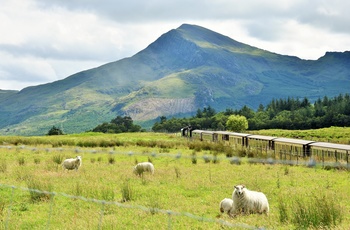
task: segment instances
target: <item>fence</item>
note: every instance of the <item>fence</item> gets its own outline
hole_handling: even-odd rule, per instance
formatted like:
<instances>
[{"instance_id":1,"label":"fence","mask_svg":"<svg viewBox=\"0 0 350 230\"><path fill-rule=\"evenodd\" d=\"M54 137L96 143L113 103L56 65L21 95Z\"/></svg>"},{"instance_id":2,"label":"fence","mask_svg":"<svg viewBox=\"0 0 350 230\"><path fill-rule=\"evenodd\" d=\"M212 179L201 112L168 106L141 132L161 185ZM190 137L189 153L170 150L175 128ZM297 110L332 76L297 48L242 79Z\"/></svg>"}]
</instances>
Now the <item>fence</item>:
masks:
<instances>
[{"instance_id":1,"label":"fence","mask_svg":"<svg viewBox=\"0 0 350 230\"><path fill-rule=\"evenodd\" d=\"M137 209L146 212L153 212L167 216L167 229L172 229L172 217L180 216L203 222L209 222L232 228L252 229L256 229L258 228L245 224L228 222L220 219L216 219L199 216L186 212L177 212L170 210L166 210L155 208L151 208L138 205L132 205L113 201L103 200L99 200L97 199L71 195L59 192L52 192L4 184L0 184L0 188L9 190L10 196L8 201L9 205L3 208L5 211L6 216L3 221L3 225L6 229L10 229L11 217L11 212L14 200L15 190L19 190L43 194L50 196L50 207L47 214L45 229L50 229L51 216L54 207L55 197L59 196L65 198L79 200L86 202L91 202L100 205L98 220L98 229L103 229L103 219L105 215L105 211L104 210L106 205L112 205L120 208L129 209ZM0 146L0 148L10 149L15 148L25 149L31 151L44 151L48 152L55 151L72 151L76 153L86 152L87 153L98 153L119 154L131 156L136 155L148 156L156 158L157 157L168 157L176 159L184 158L192 160L194 156L187 155L183 155L180 153L175 154L157 153L139 154L141 153L127 152L118 152L113 150L103 149L91 149L69 148L36 148L24 146L15 147L13 146ZM309 167L314 167L319 166L324 167L325 165L337 167L333 162L326 162L318 163L311 158L309 158L302 162L299 160L295 161L291 160L280 160L269 158L265 159L253 158L244 158L250 163L276 164L297 165L303 165ZM221 157L213 155L203 155L202 157L204 161L222 161L226 160L233 164L240 164L244 159L237 157Z\"/></svg>"},{"instance_id":2,"label":"fence","mask_svg":"<svg viewBox=\"0 0 350 230\"><path fill-rule=\"evenodd\" d=\"M190 218L198 221L205 222L210 222L219 224L223 226L246 229L260 229L245 224L239 223L234 224L223 220L218 219L214 219L201 216L197 216L193 214L186 212L175 212L171 210L166 210L155 208L149 208L144 206L138 205L132 205L124 204L119 202L111 201L101 200L79 196L76 196L58 192L52 192L44 191L22 187L17 187L12 185L0 184L0 187L5 188L11 189L11 193L9 205L7 208L7 213L6 217L4 221L4 225L5 229L9 229L11 218L11 211L13 203L14 197L14 190L18 189L26 191L31 192L48 195L50 196L50 208L48 211L48 217L46 222L45 229L50 229L50 223L54 200L55 197L60 196L70 199L80 200L86 202L91 202L96 203L101 205L101 207L98 222L98 229L102 229L102 225L104 214L104 209L105 205L113 205L117 206L121 208L134 209L138 209L143 211L167 215L168 217L167 229L172 229L172 216L182 216Z\"/></svg>"},{"instance_id":3,"label":"fence","mask_svg":"<svg viewBox=\"0 0 350 230\"><path fill-rule=\"evenodd\" d=\"M210 154L204 155L202 157L186 155L182 155L180 152L176 154L158 153L153 152L149 153L120 152L112 150L107 150L106 148L98 149L74 148L42 148L22 146L15 147L13 146L6 146L2 145L0 148L10 149L15 148L24 149L34 151L44 151L48 152L55 151L69 151L74 152L78 154L83 152L88 153L108 153L112 155L116 154L132 156L137 155L147 156L156 158L159 157L167 157L177 159L182 158L193 159L194 157L199 158L203 158L203 160L207 162L222 161L228 161L232 164L238 164L245 160L246 160L250 163L275 164L292 165L297 165L311 167L318 167L337 168L350 169L350 165L348 161L327 161L323 157L320 161L318 155L306 157L300 157L300 152L296 151L288 151L288 153L284 151L279 151L279 155L284 155L284 157L277 157L272 155L278 155L271 153L274 151L265 150L267 152L264 154L256 154L260 158L249 157L249 152L263 153L263 148L253 147L247 148L248 153L248 157L241 157L235 156L231 157L219 156ZM294 158L287 159L286 155L291 156L299 156Z\"/></svg>"}]
</instances>

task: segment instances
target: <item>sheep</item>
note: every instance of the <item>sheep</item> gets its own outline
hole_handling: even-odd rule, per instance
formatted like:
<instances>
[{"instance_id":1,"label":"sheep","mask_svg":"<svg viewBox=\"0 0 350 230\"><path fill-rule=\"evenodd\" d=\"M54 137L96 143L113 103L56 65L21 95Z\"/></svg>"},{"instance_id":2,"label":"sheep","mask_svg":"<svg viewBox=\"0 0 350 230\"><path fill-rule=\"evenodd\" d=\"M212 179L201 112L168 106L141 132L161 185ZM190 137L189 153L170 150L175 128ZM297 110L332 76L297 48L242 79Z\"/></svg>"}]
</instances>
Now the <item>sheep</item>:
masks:
<instances>
[{"instance_id":1,"label":"sheep","mask_svg":"<svg viewBox=\"0 0 350 230\"><path fill-rule=\"evenodd\" d=\"M154 172L154 165L152 163L148 162L143 162L139 163L135 166L133 170L134 174L141 176L143 173L144 172L150 172L153 176Z\"/></svg>"},{"instance_id":2,"label":"sheep","mask_svg":"<svg viewBox=\"0 0 350 230\"><path fill-rule=\"evenodd\" d=\"M233 200L229 198L224 198L220 203L219 205L219 209L221 213L224 213L225 212L230 215L230 211L232 207L233 203Z\"/></svg>"},{"instance_id":3,"label":"sheep","mask_svg":"<svg viewBox=\"0 0 350 230\"><path fill-rule=\"evenodd\" d=\"M81 156L76 156L78 157L74 158L65 159L62 164L63 169L71 170L75 169L77 172L78 168L82 165L82 160Z\"/></svg>"},{"instance_id":4,"label":"sheep","mask_svg":"<svg viewBox=\"0 0 350 230\"><path fill-rule=\"evenodd\" d=\"M260 214L265 213L267 216L269 212L269 204L267 198L264 193L255 191L248 190L244 185L236 185L232 194L233 203L232 208L230 211L230 214L235 215L242 212L246 214L258 213Z\"/></svg>"}]
</instances>

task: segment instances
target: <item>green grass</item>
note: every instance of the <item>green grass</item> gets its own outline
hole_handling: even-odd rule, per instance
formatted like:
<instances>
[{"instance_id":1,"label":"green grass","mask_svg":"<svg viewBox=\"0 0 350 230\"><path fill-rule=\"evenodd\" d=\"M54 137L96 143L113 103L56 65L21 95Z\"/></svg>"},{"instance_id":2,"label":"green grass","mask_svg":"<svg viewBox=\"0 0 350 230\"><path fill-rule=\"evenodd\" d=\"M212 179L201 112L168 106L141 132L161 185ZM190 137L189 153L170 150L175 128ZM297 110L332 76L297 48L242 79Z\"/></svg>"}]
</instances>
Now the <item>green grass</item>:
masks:
<instances>
[{"instance_id":1,"label":"green grass","mask_svg":"<svg viewBox=\"0 0 350 230\"><path fill-rule=\"evenodd\" d=\"M28 138L36 145L13 145L9 148L0 148L0 159L3 164L0 173L1 183L9 186L0 186L0 229L4 229L7 222L10 229L152 229L227 229L218 223L202 221L187 216L183 213L190 213L205 219L226 221L232 224L244 224L254 227L263 227L267 229L299 229L306 225L313 229L325 228L346 229L350 224L348 194L350 183L350 172L339 170L324 170L318 167L312 168L298 166L259 164L249 164L246 158L241 159L240 164L233 164L226 158L224 153L215 153L220 160L215 162L211 161L205 162L204 156L213 156L215 151L199 149L195 151L187 147L187 141L174 135L134 133L115 135L94 135L90 134L65 136L53 138L49 137L38 137ZM245 184L248 189L265 192L270 204L270 216L260 215L239 216L234 219L219 213L219 202L226 197L230 198L235 184ZM77 171L65 171L58 167L52 156L74 157L81 154L83 161L82 167ZM59 141L73 143L111 141L116 139L124 144L119 146L107 147L85 147L62 145L58 148L49 143ZM150 158L155 166L154 176L146 173L140 178L133 173L135 162L148 161ZM54 196L44 195L37 197L23 187L55 192ZM171 215L158 210L170 210L183 215ZM154 141L159 144L149 146L145 143ZM19 165L18 160L22 156L25 164ZM301 221L312 217L313 223ZM111 152L113 152L114 164L110 163ZM303 213L303 207L307 207L308 213ZM109 202L119 202L123 205L116 205ZM196 156L196 164L193 163L193 156ZM104 204L96 200L105 200ZM63 194L77 196L72 197Z\"/></svg>"}]
</instances>

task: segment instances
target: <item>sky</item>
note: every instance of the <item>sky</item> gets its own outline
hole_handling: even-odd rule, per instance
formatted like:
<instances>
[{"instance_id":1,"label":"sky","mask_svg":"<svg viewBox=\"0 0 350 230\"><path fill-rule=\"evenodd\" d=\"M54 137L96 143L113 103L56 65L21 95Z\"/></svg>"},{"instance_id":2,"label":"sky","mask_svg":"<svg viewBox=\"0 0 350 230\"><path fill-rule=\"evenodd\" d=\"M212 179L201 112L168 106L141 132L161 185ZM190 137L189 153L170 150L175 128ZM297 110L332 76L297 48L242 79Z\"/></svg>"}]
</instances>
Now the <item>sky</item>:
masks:
<instances>
[{"instance_id":1,"label":"sky","mask_svg":"<svg viewBox=\"0 0 350 230\"><path fill-rule=\"evenodd\" d=\"M198 25L230 37L237 41L259 48L280 54L296 56L303 59L316 60L322 56L328 51L344 52L350 49L350 15L348 11L350 7L350 1L342 0L192 0L178 0L174 1L160 0L131 0L125 1L111 0L2 0L0 10L0 89L7 90L20 90L26 87L39 85L63 79L75 73L124 58L129 57L144 49L163 34L180 26L185 23Z\"/></svg>"}]
</instances>

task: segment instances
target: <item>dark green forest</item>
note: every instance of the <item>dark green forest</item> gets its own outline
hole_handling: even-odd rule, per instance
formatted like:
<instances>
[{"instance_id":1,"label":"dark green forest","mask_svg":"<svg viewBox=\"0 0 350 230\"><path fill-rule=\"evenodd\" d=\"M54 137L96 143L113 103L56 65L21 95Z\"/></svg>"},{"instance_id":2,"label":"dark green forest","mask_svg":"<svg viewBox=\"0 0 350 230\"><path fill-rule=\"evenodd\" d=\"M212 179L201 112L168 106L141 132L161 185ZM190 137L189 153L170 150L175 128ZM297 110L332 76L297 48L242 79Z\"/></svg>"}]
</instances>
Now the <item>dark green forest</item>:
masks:
<instances>
[{"instance_id":1,"label":"dark green forest","mask_svg":"<svg viewBox=\"0 0 350 230\"><path fill-rule=\"evenodd\" d=\"M178 132L182 127L190 126L195 129L214 130L226 130L226 121L230 115L241 115L246 117L248 121L248 130L273 129L283 129L298 130L323 128L333 126L350 126L350 98L349 94L341 94L333 98L324 97L319 99L312 103L306 98L302 99L296 98L278 99L274 99L265 106L261 104L256 111L244 105L240 110L227 109L222 112L216 112L211 106L202 109L198 109L196 115L188 118L172 118L168 119L164 116L161 116L151 129L156 132Z\"/></svg>"}]
</instances>

